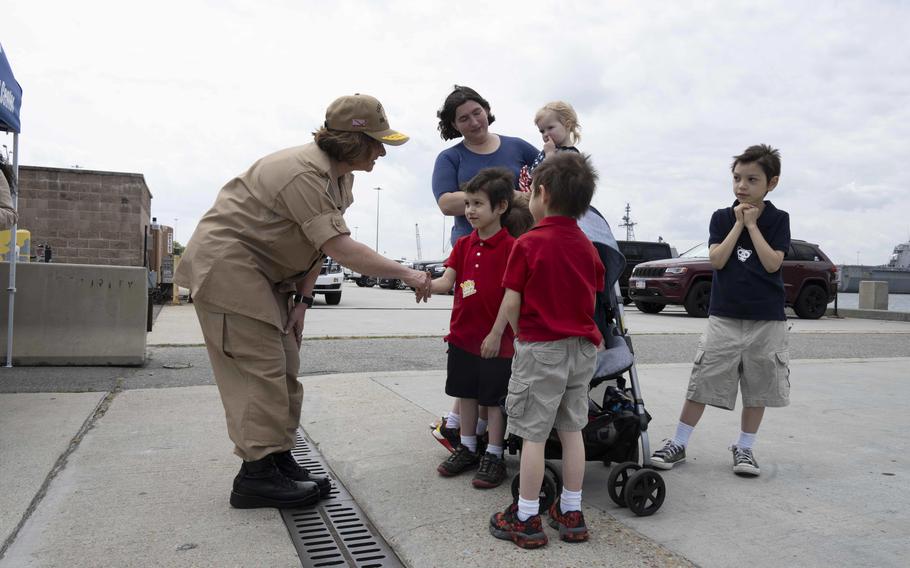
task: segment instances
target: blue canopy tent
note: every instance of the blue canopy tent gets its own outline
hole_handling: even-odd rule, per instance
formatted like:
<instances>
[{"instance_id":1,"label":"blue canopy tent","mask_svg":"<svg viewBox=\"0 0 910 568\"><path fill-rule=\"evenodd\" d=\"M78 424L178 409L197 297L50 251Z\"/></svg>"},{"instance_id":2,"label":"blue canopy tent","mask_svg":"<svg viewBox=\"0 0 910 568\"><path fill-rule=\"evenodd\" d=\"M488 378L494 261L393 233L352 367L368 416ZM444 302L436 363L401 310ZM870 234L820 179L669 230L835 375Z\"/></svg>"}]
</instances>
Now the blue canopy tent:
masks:
<instances>
[{"instance_id":1,"label":"blue canopy tent","mask_svg":"<svg viewBox=\"0 0 910 568\"><path fill-rule=\"evenodd\" d=\"M13 134L13 150L11 163L13 171L13 179L10 185L13 208L17 211L18 205L18 136L20 132L20 114L22 95L22 90L13 73L1 43L0 45L0 131ZM12 367L13 326L15 297L16 265L17 260L16 247L17 224L15 222L11 228L11 237L9 246L10 256L9 284L8 291L9 295L8 304L7 356L6 367Z\"/></svg>"}]
</instances>

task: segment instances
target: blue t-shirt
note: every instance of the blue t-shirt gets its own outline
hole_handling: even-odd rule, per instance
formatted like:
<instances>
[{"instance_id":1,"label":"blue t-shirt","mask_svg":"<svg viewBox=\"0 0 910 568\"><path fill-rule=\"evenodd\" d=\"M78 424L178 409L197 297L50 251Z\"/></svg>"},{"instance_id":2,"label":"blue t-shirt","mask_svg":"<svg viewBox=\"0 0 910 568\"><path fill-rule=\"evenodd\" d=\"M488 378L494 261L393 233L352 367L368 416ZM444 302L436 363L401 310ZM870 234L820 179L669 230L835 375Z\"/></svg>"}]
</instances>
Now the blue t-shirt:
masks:
<instances>
[{"instance_id":1,"label":"blue t-shirt","mask_svg":"<svg viewBox=\"0 0 910 568\"><path fill-rule=\"evenodd\" d=\"M466 148L463 141L441 152L436 159L432 177L432 188L436 201L444 194L459 191L462 185L474 177L481 169L491 167L505 167L511 170L515 177L515 186L517 190L518 177L522 166L530 166L539 152L530 144L519 138L500 135L500 147L493 153L484 155L475 153ZM450 240L453 245L461 237L471 233L472 228L464 216L460 215L455 217Z\"/></svg>"},{"instance_id":2,"label":"blue t-shirt","mask_svg":"<svg viewBox=\"0 0 910 568\"><path fill-rule=\"evenodd\" d=\"M785 293L781 270L771 273L765 270L754 247L748 230L744 229L740 235L735 248L723 269L714 270L709 309L709 315L728 317L749 320L785 320ZM769 201L764 201L765 207L757 221L758 229L771 248L786 253L790 245L789 213L778 209ZM734 208L738 201L733 206L715 211L710 222L709 246L723 241L735 224Z\"/></svg>"}]
</instances>

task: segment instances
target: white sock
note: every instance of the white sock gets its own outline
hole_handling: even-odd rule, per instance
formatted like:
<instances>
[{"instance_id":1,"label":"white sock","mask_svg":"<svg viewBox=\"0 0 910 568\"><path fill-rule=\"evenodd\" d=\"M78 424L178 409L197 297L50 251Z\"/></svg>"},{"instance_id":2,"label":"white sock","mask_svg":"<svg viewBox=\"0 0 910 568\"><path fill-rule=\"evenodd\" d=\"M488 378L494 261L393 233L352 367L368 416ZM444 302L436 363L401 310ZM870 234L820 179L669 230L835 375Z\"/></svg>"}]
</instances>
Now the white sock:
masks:
<instances>
[{"instance_id":1,"label":"white sock","mask_svg":"<svg viewBox=\"0 0 910 568\"><path fill-rule=\"evenodd\" d=\"M452 428L456 429L460 427L460 415L456 413L449 412L446 418L446 422L445 426L448 428Z\"/></svg>"},{"instance_id":2,"label":"white sock","mask_svg":"<svg viewBox=\"0 0 910 568\"><path fill-rule=\"evenodd\" d=\"M494 455L502 459L503 453L503 447L490 444L486 447L486 452Z\"/></svg>"},{"instance_id":3,"label":"white sock","mask_svg":"<svg viewBox=\"0 0 910 568\"><path fill-rule=\"evenodd\" d=\"M464 436L463 434L460 438L461 444L467 448L472 452L477 452L477 436Z\"/></svg>"},{"instance_id":4,"label":"white sock","mask_svg":"<svg viewBox=\"0 0 910 568\"><path fill-rule=\"evenodd\" d=\"M751 449L754 445L757 433L747 433L741 431L736 446L742 449Z\"/></svg>"},{"instance_id":5,"label":"white sock","mask_svg":"<svg viewBox=\"0 0 910 568\"><path fill-rule=\"evenodd\" d=\"M518 502L518 519L523 522L528 520L532 516L539 514L539 499L529 500L522 499L519 495Z\"/></svg>"},{"instance_id":6,"label":"white sock","mask_svg":"<svg viewBox=\"0 0 910 568\"><path fill-rule=\"evenodd\" d=\"M570 511L580 511L582 491L570 491L564 487L563 488L560 498L560 509L562 513L566 513Z\"/></svg>"},{"instance_id":7,"label":"white sock","mask_svg":"<svg viewBox=\"0 0 910 568\"><path fill-rule=\"evenodd\" d=\"M689 438L694 429L694 426L690 426L680 421L678 423L675 435L673 441L677 444L685 448L688 444Z\"/></svg>"},{"instance_id":8,"label":"white sock","mask_svg":"<svg viewBox=\"0 0 910 568\"><path fill-rule=\"evenodd\" d=\"M483 435L487 429L487 425L488 421L482 418L478 418L476 428L476 435L479 436Z\"/></svg>"}]
</instances>

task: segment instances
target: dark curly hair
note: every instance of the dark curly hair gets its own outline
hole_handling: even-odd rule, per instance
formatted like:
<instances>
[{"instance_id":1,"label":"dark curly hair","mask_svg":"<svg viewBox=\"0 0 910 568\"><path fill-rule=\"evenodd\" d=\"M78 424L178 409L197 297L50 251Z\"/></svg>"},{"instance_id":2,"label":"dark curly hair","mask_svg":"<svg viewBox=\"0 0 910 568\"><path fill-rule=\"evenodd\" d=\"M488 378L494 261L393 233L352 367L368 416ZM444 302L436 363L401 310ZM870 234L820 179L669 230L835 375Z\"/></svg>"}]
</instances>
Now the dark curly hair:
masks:
<instances>
[{"instance_id":1,"label":"dark curly hair","mask_svg":"<svg viewBox=\"0 0 910 568\"><path fill-rule=\"evenodd\" d=\"M315 144L332 159L337 162L352 163L368 155L374 144L381 144L362 132L352 132L333 130L323 127L313 133Z\"/></svg>"},{"instance_id":2,"label":"dark curly hair","mask_svg":"<svg viewBox=\"0 0 910 568\"><path fill-rule=\"evenodd\" d=\"M514 175L509 169L501 167L482 168L478 173L462 186L461 190L468 194L485 193L493 208L503 201L507 201L508 207L503 215L507 214L512 204L512 198L514 191Z\"/></svg>"},{"instance_id":3,"label":"dark curly hair","mask_svg":"<svg viewBox=\"0 0 910 568\"><path fill-rule=\"evenodd\" d=\"M462 135L453 125L455 118L456 109L463 104L470 101L477 102L485 111L487 115L489 124L493 123L495 119L490 110L490 104L474 90L469 87L463 86L455 85L453 90L446 98L442 106L436 114L439 120L438 129L442 139L447 141L461 137Z\"/></svg>"},{"instance_id":4,"label":"dark curly hair","mask_svg":"<svg viewBox=\"0 0 910 568\"><path fill-rule=\"evenodd\" d=\"M543 161L535 170L532 177L532 192L536 193L540 184L545 187L549 196L549 209L552 213L579 219L588 208L595 190L598 176L587 155L574 152L559 152Z\"/></svg>"},{"instance_id":5,"label":"dark curly hair","mask_svg":"<svg viewBox=\"0 0 910 568\"><path fill-rule=\"evenodd\" d=\"M535 222L529 208L529 203L530 191L513 195L512 206L507 213L502 216L501 223L513 237L517 238L529 230L534 226Z\"/></svg>"}]
</instances>

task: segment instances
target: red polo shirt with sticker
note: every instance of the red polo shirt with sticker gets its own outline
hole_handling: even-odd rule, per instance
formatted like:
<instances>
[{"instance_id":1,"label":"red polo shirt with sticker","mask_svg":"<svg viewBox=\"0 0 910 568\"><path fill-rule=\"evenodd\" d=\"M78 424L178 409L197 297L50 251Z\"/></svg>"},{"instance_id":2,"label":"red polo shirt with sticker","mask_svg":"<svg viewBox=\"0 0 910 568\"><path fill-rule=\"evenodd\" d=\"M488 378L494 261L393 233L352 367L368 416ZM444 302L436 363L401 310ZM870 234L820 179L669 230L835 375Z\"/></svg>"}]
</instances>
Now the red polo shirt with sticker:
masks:
<instances>
[{"instance_id":1,"label":"red polo shirt with sticker","mask_svg":"<svg viewBox=\"0 0 910 568\"><path fill-rule=\"evenodd\" d=\"M593 319L596 292L604 288L605 271L595 247L578 226L574 218L563 216L548 216L514 242L502 285L522 294L519 322L519 340L526 342L553 341L569 337L584 337L596 346L602 342L602 337Z\"/></svg>"},{"instance_id":2,"label":"red polo shirt with sticker","mask_svg":"<svg viewBox=\"0 0 910 568\"><path fill-rule=\"evenodd\" d=\"M493 327L504 293L502 282L506 267L515 239L504 228L486 240L480 239L476 230L456 242L445 265L456 271L455 293L449 333L444 340L479 357L481 344ZM502 336L498 358L511 358L514 354L513 331L507 326Z\"/></svg>"}]
</instances>

